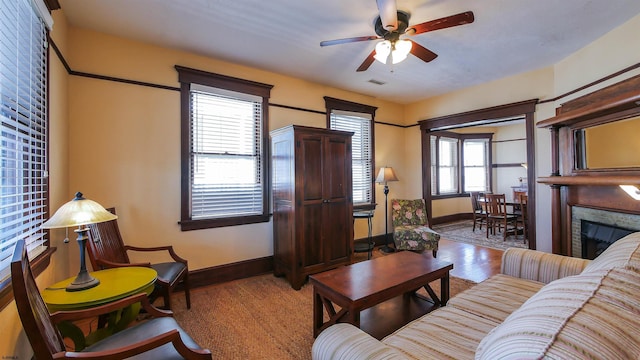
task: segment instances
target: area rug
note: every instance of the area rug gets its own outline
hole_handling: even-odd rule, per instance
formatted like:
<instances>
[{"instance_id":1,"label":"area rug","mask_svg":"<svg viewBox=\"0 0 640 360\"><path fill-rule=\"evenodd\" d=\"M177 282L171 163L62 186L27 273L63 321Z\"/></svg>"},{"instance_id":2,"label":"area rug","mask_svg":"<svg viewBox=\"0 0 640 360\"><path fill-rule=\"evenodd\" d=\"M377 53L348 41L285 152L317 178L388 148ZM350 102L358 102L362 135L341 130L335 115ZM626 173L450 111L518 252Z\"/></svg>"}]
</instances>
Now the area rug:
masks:
<instances>
[{"instance_id":1,"label":"area rug","mask_svg":"<svg viewBox=\"0 0 640 360\"><path fill-rule=\"evenodd\" d=\"M491 235L491 233L487 239L485 227L481 231L477 226L475 232L473 230L473 221L467 220L463 221L433 226L433 230L439 233L441 237L450 240L499 249L503 250L510 247L528 248L528 242L523 239L522 235L515 236L510 234L503 240L502 234Z\"/></svg>"},{"instance_id":2,"label":"area rug","mask_svg":"<svg viewBox=\"0 0 640 360\"><path fill-rule=\"evenodd\" d=\"M191 291L191 310L186 310L184 296L174 296L172 304L175 318L200 345L211 350L214 359L310 359L313 341L312 320L313 287L306 283L300 291L293 290L287 281L269 274L249 278L195 289ZM476 284L468 280L451 277L450 284L451 296L467 289ZM439 280L431 283L431 287L440 294Z\"/></svg>"}]
</instances>

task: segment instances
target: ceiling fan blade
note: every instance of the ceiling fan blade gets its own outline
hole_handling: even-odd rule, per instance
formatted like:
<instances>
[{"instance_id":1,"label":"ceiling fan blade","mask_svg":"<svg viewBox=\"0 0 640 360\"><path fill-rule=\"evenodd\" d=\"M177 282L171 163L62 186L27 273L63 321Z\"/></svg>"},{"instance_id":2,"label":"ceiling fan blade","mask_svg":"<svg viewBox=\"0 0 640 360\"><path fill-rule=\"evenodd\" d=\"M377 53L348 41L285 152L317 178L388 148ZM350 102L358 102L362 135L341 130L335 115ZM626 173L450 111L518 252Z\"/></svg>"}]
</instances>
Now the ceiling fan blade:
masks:
<instances>
[{"instance_id":1,"label":"ceiling fan blade","mask_svg":"<svg viewBox=\"0 0 640 360\"><path fill-rule=\"evenodd\" d=\"M412 26L407 29L406 33L412 35L446 28L471 23L474 21L474 14L470 11L462 13L426 22Z\"/></svg>"},{"instance_id":2,"label":"ceiling fan blade","mask_svg":"<svg viewBox=\"0 0 640 360\"><path fill-rule=\"evenodd\" d=\"M357 72L359 72L366 71L372 64L375 60L374 55L375 57L375 50L373 50L359 67L358 66Z\"/></svg>"},{"instance_id":3,"label":"ceiling fan blade","mask_svg":"<svg viewBox=\"0 0 640 360\"><path fill-rule=\"evenodd\" d=\"M396 0L376 0L380 16L381 21L384 29L390 32L395 31L398 27L397 11Z\"/></svg>"},{"instance_id":4,"label":"ceiling fan blade","mask_svg":"<svg viewBox=\"0 0 640 360\"><path fill-rule=\"evenodd\" d=\"M419 58L425 62L429 62L435 59L438 55L419 44L413 41L408 40L412 42L412 46L410 52L410 53Z\"/></svg>"},{"instance_id":5,"label":"ceiling fan blade","mask_svg":"<svg viewBox=\"0 0 640 360\"><path fill-rule=\"evenodd\" d=\"M327 46L356 42L374 40L376 40L380 38L377 36L359 36L361 37L356 37L348 38L323 41L320 44L321 47Z\"/></svg>"}]
</instances>

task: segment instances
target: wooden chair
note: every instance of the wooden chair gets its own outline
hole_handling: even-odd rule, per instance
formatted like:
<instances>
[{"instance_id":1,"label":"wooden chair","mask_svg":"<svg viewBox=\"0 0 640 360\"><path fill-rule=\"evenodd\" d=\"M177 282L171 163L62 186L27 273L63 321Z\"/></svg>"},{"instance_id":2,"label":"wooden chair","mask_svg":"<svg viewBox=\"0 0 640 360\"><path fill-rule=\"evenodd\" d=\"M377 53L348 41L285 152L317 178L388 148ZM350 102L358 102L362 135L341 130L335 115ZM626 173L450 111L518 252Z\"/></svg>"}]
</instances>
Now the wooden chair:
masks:
<instances>
[{"instance_id":1,"label":"wooden chair","mask_svg":"<svg viewBox=\"0 0 640 360\"><path fill-rule=\"evenodd\" d=\"M473 227L472 231L475 231L476 225L479 225L479 229L481 230L484 223L486 226L486 212L482 204L479 200L481 192L470 192L470 196L472 208L473 220Z\"/></svg>"},{"instance_id":2,"label":"wooden chair","mask_svg":"<svg viewBox=\"0 0 640 360\"><path fill-rule=\"evenodd\" d=\"M487 228L486 237L488 238L490 232L495 235L495 228L498 227L498 231L502 231L503 235L503 241L506 240L506 237L509 232L517 233L517 227L516 225L517 215L511 214L507 212L507 208L505 194L486 194L485 196L487 208Z\"/></svg>"},{"instance_id":3,"label":"wooden chair","mask_svg":"<svg viewBox=\"0 0 640 360\"><path fill-rule=\"evenodd\" d=\"M188 276L189 274L187 261L176 254L171 246L165 246L145 248L125 245L121 236L118 225L116 220L87 225L90 229L90 239L87 243L88 253L93 269L97 270L115 267L132 266L143 266L150 267L157 271L156 289L152 294L152 298L158 295L163 296L165 309L171 309L171 294L178 283L183 283L187 308L190 309L190 288ZM167 251L174 261L155 264L145 263L131 263L127 254L128 250L145 252L162 251ZM106 209L115 214L115 207Z\"/></svg>"},{"instance_id":4,"label":"wooden chair","mask_svg":"<svg viewBox=\"0 0 640 360\"><path fill-rule=\"evenodd\" d=\"M429 227L424 199L407 200L391 199L393 236L396 249L401 250L421 251L428 250L432 250L433 256L436 257L440 235L431 229Z\"/></svg>"},{"instance_id":5,"label":"wooden chair","mask_svg":"<svg viewBox=\"0 0 640 360\"><path fill-rule=\"evenodd\" d=\"M34 359L65 359L78 358L121 359L125 358L140 359L211 359L211 352L198 346L193 340L177 323L170 312L159 309L150 304L146 294L135 295L98 307L75 311L62 311L50 314L41 296L32 273L24 241L20 240L16 245L11 263L11 280L15 302L25 332L34 351ZM143 307L152 318L136 324L104 339L84 349L80 352L67 351L61 335L57 328L57 324L63 321L77 321L96 317L102 314L107 314L135 303L141 303Z\"/></svg>"},{"instance_id":6,"label":"wooden chair","mask_svg":"<svg viewBox=\"0 0 640 360\"><path fill-rule=\"evenodd\" d=\"M528 195L525 193L520 193L516 199L519 206L520 210L519 214L517 214L516 226L518 229L518 231L522 230L523 238L525 244L528 238L528 231L527 227L528 219L528 211L527 207L528 199Z\"/></svg>"}]
</instances>

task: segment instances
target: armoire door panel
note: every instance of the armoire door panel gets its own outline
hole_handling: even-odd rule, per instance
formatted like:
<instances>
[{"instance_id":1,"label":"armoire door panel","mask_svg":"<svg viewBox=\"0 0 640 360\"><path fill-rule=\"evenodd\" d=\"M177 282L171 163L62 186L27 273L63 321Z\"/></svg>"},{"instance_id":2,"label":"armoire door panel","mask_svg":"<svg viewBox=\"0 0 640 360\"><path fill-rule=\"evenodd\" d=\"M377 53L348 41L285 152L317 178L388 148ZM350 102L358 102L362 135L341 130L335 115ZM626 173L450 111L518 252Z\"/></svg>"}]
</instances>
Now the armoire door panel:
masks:
<instances>
[{"instance_id":1,"label":"armoire door panel","mask_svg":"<svg viewBox=\"0 0 640 360\"><path fill-rule=\"evenodd\" d=\"M351 178L350 170L351 172L351 161L350 154L347 159L347 143L342 139L329 139L327 146L327 152L326 159L328 159L327 166L331 170L325 173L325 197L332 199L339 198L345 198L347 193L350 189L345 186L345 182L347 179L347 170L349 171L348 178Z\"/></svg>"},{"instance_id":2,"label":"armoire door panel","mask_svg":"<svg viewBox=\"0 0 640 360\"><path fill-rule=\"evenodd\" d=\"M296 175L298 186L303 186L302 194L304 200L323 199L322 181L323 171L323 164L322 160L323 152L323 141L322 137L316 136L310 136L308 137L303 137L300 142L300 147L299 160L296 165L298 166Z\"/></svg>"},{"instance_id":3,"label":"armoire door panel","mask_svg":"<svg viewBox=\"0 0 640 360\"><path fill-rule=\"evenodd\" d=\"M326 219L331 219L329 223L324 228L325 245L324 249L326 253L326 261L330 262L341 261L348 259L351 253L352 234L348 232L352 230L352 214L344 203L336 202L325 204L324 210Z\"/></svg>"},{"instance_id":4,"label":"armoire door panel","mask_svg":"<svg viewBox=\"0 0 640 360\"><path fill-rule=\"evenodd\" d=\"M324 259L322 235L323 225L323 204L320 203L315 205L307 205L302 207L302 213L297 222L301 225L302 237L301 236L302 241L300 245L300 253L302 261L302 267L306 268L307 267L323 263Z\"/></svg>"}]
</instances>

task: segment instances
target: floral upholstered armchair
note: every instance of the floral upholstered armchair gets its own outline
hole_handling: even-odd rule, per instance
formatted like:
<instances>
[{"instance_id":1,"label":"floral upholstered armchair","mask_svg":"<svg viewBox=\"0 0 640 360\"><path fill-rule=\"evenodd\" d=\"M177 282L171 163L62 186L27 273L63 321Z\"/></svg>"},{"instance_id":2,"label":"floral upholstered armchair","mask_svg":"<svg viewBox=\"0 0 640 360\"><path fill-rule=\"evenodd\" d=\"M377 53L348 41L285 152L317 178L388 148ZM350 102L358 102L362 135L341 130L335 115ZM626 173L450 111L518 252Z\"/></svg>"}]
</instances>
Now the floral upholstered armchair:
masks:
<instances>
[{"instance_id":1,"label":"floral upholstered armchair","mask_svg":"<svg viewBox=\"0 0 640 360\"><path fill-rule=\"evenodd\" d=\"M424 199L409 200L391 199L393 233L393 237L396 249L401 250L421 251L428 250L432 250L434 258L436 257L440 235L430 228L428 223Z\"/></svg>"}]
</instances>

